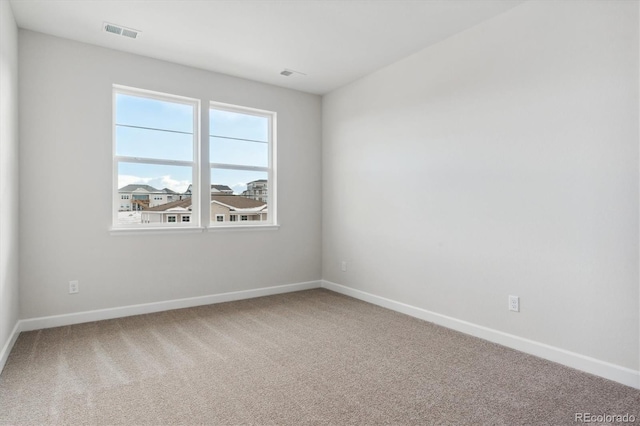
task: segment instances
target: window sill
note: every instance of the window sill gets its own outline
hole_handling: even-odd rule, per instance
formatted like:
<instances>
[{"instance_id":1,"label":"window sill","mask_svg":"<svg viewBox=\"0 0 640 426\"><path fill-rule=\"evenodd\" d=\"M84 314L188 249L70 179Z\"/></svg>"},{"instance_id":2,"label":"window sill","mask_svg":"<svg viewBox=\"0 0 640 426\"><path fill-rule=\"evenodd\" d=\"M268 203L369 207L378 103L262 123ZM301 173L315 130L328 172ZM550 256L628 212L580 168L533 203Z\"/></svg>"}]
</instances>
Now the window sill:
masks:
<instances>
[{"instance_id":1,"label":"window sill","mask_svg":"<svg viewBox=\"0 0 640 426\"><path fill-rule=\"evenodd\" d=\"M236 231L269 231L278 230L281 226L277 224L272 224L268 225L262 224L264 225L224 225L212 226L205 228L207 232L213 232Z\"/></svg>"},{"instance_id":2,"label":"window sill","mask_svg":"<svg viewBox=\"0 0 640 426\"><path fill-rule=\"evenodd\" d=\"M244 231L270 231L279 230L280 225L275 225L226 225L214 226L206 228L200 227L165 227L143 228L109 228L110 235L114 236L137 235L158 235L192 233L215 232Z\"/></svg>"},{"instance_id":3,"label":"window sill","mask_svg":"<svg viewBox=\"0 0 640 426\"><path fill-rule=\"evenodd\" d=\"M113 236L136 235L180 234L185 233L201 233L206 229L201 227L165 227L143 228L113 228L113 226L110 230L110 234Z\"/></svg>"}]
</instances>

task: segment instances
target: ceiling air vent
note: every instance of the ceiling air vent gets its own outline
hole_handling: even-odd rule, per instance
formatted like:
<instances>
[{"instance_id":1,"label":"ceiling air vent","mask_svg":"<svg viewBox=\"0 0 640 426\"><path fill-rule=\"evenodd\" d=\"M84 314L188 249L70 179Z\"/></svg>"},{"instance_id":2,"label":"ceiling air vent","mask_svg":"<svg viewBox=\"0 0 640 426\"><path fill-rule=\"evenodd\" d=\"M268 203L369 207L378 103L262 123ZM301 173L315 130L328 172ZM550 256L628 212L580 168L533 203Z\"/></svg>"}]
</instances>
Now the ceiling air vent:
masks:
<instances>
[{"instance_id":1,"label":"ceiling air vent","mask_svg":"<svg viewBox=\"0 0 640 426\"><path fill-rule=\"evenodd\" d=\"M122 28L111 24L105 24L105 26L104 28L106 32L109 32L114 34L121 35L122 31Z\"/></svg>"},{"instance_id":2,"label":"ceiling air vent","mask_svg":"<svg viewBox=\"0 0 640 426\"><path fill-rule=\"evenodd\" d=\"M281 75L289 77L290 76L294 74L305 76L307 75L307 74L297 71L290 69L285 68L284 70L280 72Z\"/></svg>"},{"instance_id":3,"label":"ceiling air vent","mask_svg":"<svg viewBox=\"0 0 640 426\"><path fill-rule=\"evenodd\" d=\"M127 29L123 29L122 32L122 36L128 37L131 38L136 39L139 33L138 31L131 30Z\"/></svg>"},{"instance_id":4,"label":"ceiling air vent","mask_svg":"<svg viewBox=\"0 0 640 426\"><path fill-rule=\"evenodd\" d=\"M109 23L104 22L103 27L104 31L113 34L135 39L141 36L142 33L139 31Z\"/></svg>"}]
</instances>

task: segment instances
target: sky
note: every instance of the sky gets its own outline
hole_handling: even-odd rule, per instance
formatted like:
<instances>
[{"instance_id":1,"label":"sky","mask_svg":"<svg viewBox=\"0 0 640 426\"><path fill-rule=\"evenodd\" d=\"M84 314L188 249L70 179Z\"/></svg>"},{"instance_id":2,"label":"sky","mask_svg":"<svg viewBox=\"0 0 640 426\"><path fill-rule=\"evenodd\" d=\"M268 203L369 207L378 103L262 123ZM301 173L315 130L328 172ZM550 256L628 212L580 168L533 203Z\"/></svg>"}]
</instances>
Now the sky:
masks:
<instances>
[{"instance_id":1,"label":"sky","mask_svg":"<svg viewBox=\"0 0 640 426\"><path fill-rule=\"evenodd\" d=\"M193 121L194 107L190 105L147 98L118 93L116 97L116 155L151 159L193 161ZM209 124L210 162L231 165L239 165L268 167L268 119L264 117L215 109L211 109ZM168 188L178 192L184 192L192 181L192 168L183 166L147 164L127 162L120 162L118 169L118 188L137 183L150 185L158 189ZM267 179L267 173L262 171L250 171L213 168L211 172L211 183L230 186L237 195L245 190L248 182L259 179Z\"/></svg>"}]
</instances>

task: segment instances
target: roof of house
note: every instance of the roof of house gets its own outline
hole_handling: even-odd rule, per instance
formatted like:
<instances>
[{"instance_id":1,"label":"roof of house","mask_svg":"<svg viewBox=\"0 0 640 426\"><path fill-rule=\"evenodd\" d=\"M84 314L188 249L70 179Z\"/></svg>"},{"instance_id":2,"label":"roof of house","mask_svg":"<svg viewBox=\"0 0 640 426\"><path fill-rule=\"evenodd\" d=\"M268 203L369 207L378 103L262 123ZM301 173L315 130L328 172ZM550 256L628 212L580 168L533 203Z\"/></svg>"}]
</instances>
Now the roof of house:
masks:
<instances>
[{"instance_id":1,"label":"roof of house","mask_svg":"<svg viewBox=\"0 0 640 426\"><path fill-rule=\"evenodd\" d=\"M215 189L221 192L228 191L229 191L233 192L232 188L226 185L212 184L210 188Z\"/></svg>"},{"instance_id":2,"label":"roof of house","mask_svg":"<svg viewBox=\"0 0 640 426\"><path fill-rule=\"evenodd\" d=\"M168 188L165 188L161 191L168 194L176 194L178 193Z\"/></svg>"},{"instance_id":3,"label":"roof of house","mask_svg":"<svg viewBox=\"0 0 640 426\"><path fill-rule=\"evenodd\" d=\"M266 207L266 203L248 198L232 194L216 193L211 195L211 201L228 206L235 210L257 209L262 207ZM186 199L175 201L144 209L144 211L166 211L175 208L183 208L187 209L191 207L192 202L191 198L186 198Z\"/></svg>"},{"instance_id":4,"label":"roof of house","mask_svg":"<svg viewBox=\"0 0 640 426\"><path fill-rule=\"evenodd\" d=\"M123 187L118 190L120 192L132 192L136 190L142 189L149 192L161 192L161 191L149 185L141 184L130 184Z\"/></svg>"},{"instance_id":5,"label":"roof of house","mask_svg":"<svg viewBox=\"0 0 640 426\"><path fill-rule=\"evenodd\" d=\"M153 207L145 208L144 207L144 211L166 211L176 207L183 208L187 209L191 207L192 201L190 197L184 199L171 202L162 204Z\"/></svg>"},{"instance_id":6,"label":"roof of house","mask_svg":"<svg viewBox=\"0 0 640 426\"><path fill-rule=\"evenodd\" d=\"M232 194L211 194L211 201L226 205L234 209L254 209L266 206L266 203L260 201L245 197Z\"/></svg>"}]
</instances>

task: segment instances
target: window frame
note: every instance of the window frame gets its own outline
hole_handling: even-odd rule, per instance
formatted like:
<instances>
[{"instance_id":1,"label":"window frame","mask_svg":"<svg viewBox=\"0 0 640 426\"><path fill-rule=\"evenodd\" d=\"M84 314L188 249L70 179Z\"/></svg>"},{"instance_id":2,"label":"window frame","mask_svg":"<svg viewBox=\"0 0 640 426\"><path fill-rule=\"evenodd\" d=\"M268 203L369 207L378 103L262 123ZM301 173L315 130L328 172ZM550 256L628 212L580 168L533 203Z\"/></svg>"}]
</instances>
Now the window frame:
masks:
<instances>
[{"instance_id":1,"label":"window frame","mask_svg":"<svg viewBox=\"0 0 640 426\"><path fill-rule=\"evenodd\" d=\"M111 235L125 235L162 233L237 230L279 230L277 207L277 112L210 100L207 95L196 98L117 84L111 84L112 98L112 187L111 192L112 202ZM193 106L193 156L191 161L143 158L117 155L117 121L117 94L120 94ZM136 163L166 166L182 166L191 167L191 195L192 199L191 218L189 222L177 221L173 222L137 223L118 223L118 215L120 204L118 177L120 163ZM268 126L268 167L248 166L232 164L216 163L210 161L211 136L211 109L215 109L267 118ZM211 171L215 168L266 172L268 185L267 213L268 221L240 221L238 215L230 216L228 221L218 222L211 217L212 209L210 188L211 184ZM126 212L140 211L129 205ZM127 200L131 201L133 197L128 195ZM208 104L208 109L203 108Z\"/></svg>"},{"instance_id":2,"label":"window frame","mask_svg":"<svg viewBox=\"0 0 640 426\"><path fill-rule=\"evenodd\" d=\"M269 191L267 206L267 221L248 221L234 220L225 221L221 224L211 219L211 202L206 210L208 213L206 217L209 223L205 225L209 231L224 228L248 228L252 227L269 228L279 228L277 217L277 112L214 101L210 101L207 113L208 122L206 140L208 157L203 159L203 168L207 163L207 169L210 177L213 169L237 170L248 171L266 172ZM268 161L266 167L211 162L211 139L214 135L210 126L212 109L267 118L268 126L267 132L268 138ZM210 202L210 193L208 199Z\"/></svg>"},{"instance_id":3,"label":"window frame","mask_svg":"<svg viewBox=\"0 0 640 426\"><path fill-rule=\"evenodd\" d=\"M138 231L183 228L201 228L200 205L200 197L194 196L199 193L202 172L201 163L201 103L200 99L114 84L112 88L112 172L112 230L116 231L123 230L133 230ZM193 106L193 140L192 151L193 155L191 161L146 158L117 155L117 125L116 121L117 113L117 98L119 94L167 102ZM118 223L118 196L119 184L118 179L120 163L133 163L166 166L176 166L191 167L192 201L192 221L188 222L156 223L150 226L143 223L125 224Z\"/></svg>"}]
</instances>

